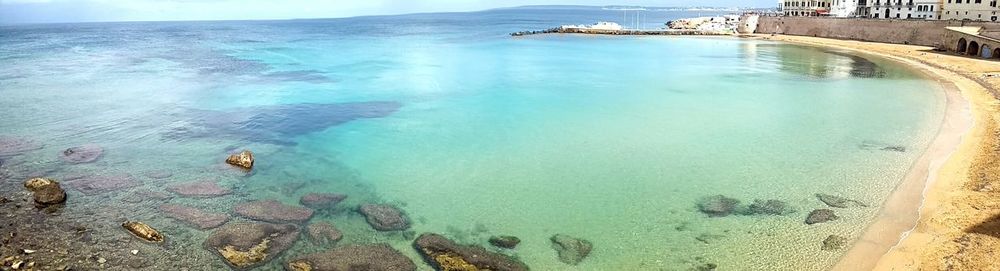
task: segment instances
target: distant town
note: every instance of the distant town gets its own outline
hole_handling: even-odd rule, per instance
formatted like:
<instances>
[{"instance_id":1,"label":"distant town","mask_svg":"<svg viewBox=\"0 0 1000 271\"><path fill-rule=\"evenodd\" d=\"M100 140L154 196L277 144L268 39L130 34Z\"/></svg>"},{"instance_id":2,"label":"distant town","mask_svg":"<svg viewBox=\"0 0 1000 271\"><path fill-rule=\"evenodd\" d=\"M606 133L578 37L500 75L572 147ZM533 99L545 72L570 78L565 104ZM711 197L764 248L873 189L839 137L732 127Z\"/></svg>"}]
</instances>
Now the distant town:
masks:
<instances>
[{"instance_id":1,"label":"distant town","mask_svg":"<svg viewBox=\"0 0 1000 271\"><path fill-rule=\"evenodd\" d=\"M823 16L849 18L899 19L988 21L993 22L998 21L998 15L997 0L845 0L821 0L795 1L781 0L778 7L779 13L785 16L795 16L812 17Z\"/></svg>"}]
</instances>

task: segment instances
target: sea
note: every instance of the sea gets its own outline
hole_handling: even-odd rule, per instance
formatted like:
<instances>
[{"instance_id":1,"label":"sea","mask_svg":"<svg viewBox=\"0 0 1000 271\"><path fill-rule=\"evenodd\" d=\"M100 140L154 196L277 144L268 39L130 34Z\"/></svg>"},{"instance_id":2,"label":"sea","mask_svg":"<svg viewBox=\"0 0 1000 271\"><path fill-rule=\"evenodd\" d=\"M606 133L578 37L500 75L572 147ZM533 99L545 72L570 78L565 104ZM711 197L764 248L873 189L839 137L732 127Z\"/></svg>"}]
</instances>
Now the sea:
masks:
<instances>
[{"instance_id":1,"label":"sea","mask_svg":"<svg viewBox=\"0 0 1000 271\"><path fill-rule=\"evenodd\" d=\"M607 21L650 29L679 18L720 15L728 12L651 9L642 12L579 6L537 6L469 12L265 21L122 22L12 25L0 26L0 195L15 201L0 206L0 232L13 242L0 246L0 256L23 255L45 268L74 267L78 270L224 270L230 267L205 242L214 229L201 229L164 211L163 205L181 205L228 217L228 223L258 222L234 209L244 203L271 199L301 209L300 197L310 193L336 193L347 197L333 207L317 210L306 224L329 222L342 232L343 240L320 245L303 236L286 250L273 252L258 270L282 270L287 261L303 255L354 244L387 243L413 261L419 270L433 270L413 247L414 237L427 232L510 256L536 270L821 270L831 267L872 222L881 206L938 132L946 103L940 84L899 63L872 55L740 37L620 36L550 34L513 37L509 33ZM35 176L61 180L69 199L60 208L32 208L22 182ZM376 231L359 211L361 204L385 204L400 209L411 225L401 231ZM577 263L561 262L550 238L558 233L592 243L591 253ZM143 222L164 233L166 244L143 243L119 226L125 220ZM194 197L176 193L176 185L208 181L230 192L220 196ZM251 172L238 171L223 163L228 155L244 150L253 151L256 164ZM494 247L487 240L501 235L518 237L522 242L514 250ZM814 224L805 223L811 211L831 209L838 218ZM94 161L66 159L76 150L101 150ZM836 196L852 204L843 209L828 206L816 194ZM839 246L823 247L832 234L846 240ZM19 248L39 251L29 255L16 254Z\"/></svg>"}]
</instances>

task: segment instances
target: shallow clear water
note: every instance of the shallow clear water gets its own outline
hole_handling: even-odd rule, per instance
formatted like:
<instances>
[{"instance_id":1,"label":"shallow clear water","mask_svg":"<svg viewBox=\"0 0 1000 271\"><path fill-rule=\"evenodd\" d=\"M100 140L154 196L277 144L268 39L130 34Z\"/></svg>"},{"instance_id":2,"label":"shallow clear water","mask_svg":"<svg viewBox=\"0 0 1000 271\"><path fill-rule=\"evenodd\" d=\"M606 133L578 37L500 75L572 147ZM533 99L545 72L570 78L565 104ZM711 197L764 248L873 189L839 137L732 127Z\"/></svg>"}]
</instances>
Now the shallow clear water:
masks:
<instances>
[{"instance_id":1,"label":"shallow clear water","mask_svg":"<svg viewBox=\"0 0 1000 271\"><path fill-rule=\"evenodd\" d=\"M160 215L153 205L120 201L137 191L162 191L168 184L211 178L237 193L217 199L172 199L179 203L230 213L234 204L254 199L277 199L293 205L307 192L339 192L350 196L336 211L318 213L314 220L332 220L345 234L346 243L387 242L419 262L404 233L375 233L352 208L363 202L386 202L401 206L414 222L412 231L443 233L462 242L484 244L490 235L510 234L525 241L510 252L536 270L683 270L714 263L722 270L814 270L833 264L841 252L820 251L822 240L832 233L855 239L938 130L945 98L936 84L895 63L871 57L765 41L726 38L569 36L551 35L511 38L504 33L621 17L619 12L592 10L518 9L480 12L301 21L150 23L0 26L0 135L28 138L44 143L44 148L4 159L5 191L14 191L25 176L43 175L61 178L82 174L131 174L144 182L142 186L94 197L72 191L64 215L115 226L123 218L149 221L177 238L170 248L146 248L154 255L191 256L191 262L219 267L221 262L199 247L208 232L191 229ZM711 217L698 211L698 200L718 193L743 200L778 199L797 210L789 215ZM596 246L590 257L575 267L559 262L547 238L559 232L590 240ZM838 194L871 204L868 208L838 209L839 221L809 226L803 223L807 212L824 206L814 193ZM246 148L256 151L258 161L253 176L244 177L217 168L229 151ZM87 143L99 143L106 151L95 164L63 165L57 156L63 149ZM284 258L322 249L300 241ZM144 172L167 170L174 175L164 180L149 179ZM657 20L697 14L665 12ZM103 236L112 240L122 234L108 229ZM880 150L887 146L904 146L905 152ZM85 209L126 211L92 213ZM264 269L278 268L282 257Z\"/></svg>"}]
</instances>

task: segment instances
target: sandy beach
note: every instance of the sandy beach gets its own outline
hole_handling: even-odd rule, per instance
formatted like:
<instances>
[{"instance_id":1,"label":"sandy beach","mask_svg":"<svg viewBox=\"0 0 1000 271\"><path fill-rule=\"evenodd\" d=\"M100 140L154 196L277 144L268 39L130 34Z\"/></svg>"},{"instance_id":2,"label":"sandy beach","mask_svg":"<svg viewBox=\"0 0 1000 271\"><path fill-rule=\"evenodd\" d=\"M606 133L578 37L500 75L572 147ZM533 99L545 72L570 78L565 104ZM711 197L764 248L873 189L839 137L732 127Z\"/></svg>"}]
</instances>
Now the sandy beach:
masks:
<instances>
[{"instance_id":1,"label":"sandy beach","mask_svg":"<svg viewBox=\"0 0 1000 271\"><path fill-rule=\"evenodd\" d=\"M933 52L930 47L840 40L810 37L758 35L757 38L857 51L893 59L909 65L938 80L946 90L947 110L938 136L886 202L878 217L832 270L1000 270L1000 239L1000 162L997 158L1000 147L1000 122L998 98L1000 62L977 59L941 52Z\"/></svg>"}]
</instances>

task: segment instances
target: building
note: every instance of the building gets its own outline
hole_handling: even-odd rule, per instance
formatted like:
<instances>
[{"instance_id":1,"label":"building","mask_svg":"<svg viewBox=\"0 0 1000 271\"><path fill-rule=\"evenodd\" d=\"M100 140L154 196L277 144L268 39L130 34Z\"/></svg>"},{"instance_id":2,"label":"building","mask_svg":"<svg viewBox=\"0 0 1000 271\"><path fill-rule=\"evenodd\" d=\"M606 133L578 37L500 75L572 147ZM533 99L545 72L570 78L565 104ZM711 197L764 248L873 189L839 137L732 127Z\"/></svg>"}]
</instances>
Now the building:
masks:
<instances>
[{"instance_id":1,"label":"building","mask_svg":"<svg viewBox=\"0 0 1000 271\"><path fill-rule=\"evenodd\" d=\"M961 20L984 21L998 21L998 14L997 0L944 0L941 18L945 20Z\"/></svg>"},{"instance_id":2,"label":"building","mask_svg":"<svg viewBox=\"0 0 1000 271\"><path fill-rule=\"evenodd\" d=\"M830 16L835 17L858 17L859 8L859 0L833 0L831 1ZM865 0L860 0L862 3Z\"/></svg>"},{"instance_id":3,"label":"building","mask_svg":"<svg viewBox=\"0 0 1000 271\"><path fill-rule=\"evenodd\" d=\"M942 12L945 8L942 7L942 0L867 0L870 4L869 15L870 18L884 19L912 19L935 20L942 19ZM953 1L983 1L981 0L950 0ZM988 0L992 2L997 0Z\"/></svg>"},{"instance_id":4,"label":"building","mask_svg":"<svg viewBox=\"0 0 1000 271\"><path fill-rule=\"evenodd\" d=\"M829 16L830 14L831 4L833 0L782 0L779 5L780 10L784 16ZM853 0L840 0L843 1L855 1Z\"/></svg>"}]
</instances>

